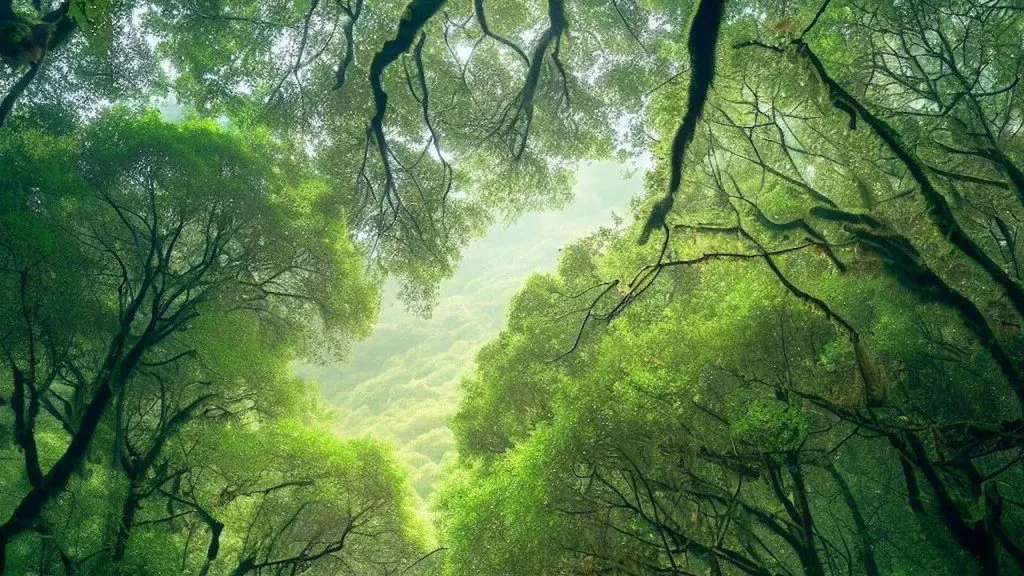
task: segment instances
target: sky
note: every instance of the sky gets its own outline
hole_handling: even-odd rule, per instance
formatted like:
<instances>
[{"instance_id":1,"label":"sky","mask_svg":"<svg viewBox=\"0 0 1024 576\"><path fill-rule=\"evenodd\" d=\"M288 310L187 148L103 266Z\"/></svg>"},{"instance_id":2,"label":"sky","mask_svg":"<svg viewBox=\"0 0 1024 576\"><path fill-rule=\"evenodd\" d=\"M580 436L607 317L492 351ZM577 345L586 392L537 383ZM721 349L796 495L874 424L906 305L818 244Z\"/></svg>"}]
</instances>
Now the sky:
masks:
<instances>
[{"instance_id":1,"label":"sky","mask_svg":"<svg viewBox=\"0 0 1024 576\"><path fill-rule=\"evenodd\" d=\"M454 439L446 423L458 405L458 381L472 367L478 348L497 335L505 323L507 303L531 274L554 271L561 247L613 221L613 214L626 219L629 214L629 201L642 190L642 177L623 164L592 163L576 170L575 200L560 212L529 213L510 225L496 224L485 236L468 245L456 274L441 285L439 302L428 320L409 313L397 298L395 286L386 287L380 317L372 337L355 345L347 361L331 365L301 367L300 375L318 381L324 401L335 411L336 432L345 437L368 435L393 441L420 497L427 502L437 484L445 458L454 457Z\"/></svg>"}]
</instances>

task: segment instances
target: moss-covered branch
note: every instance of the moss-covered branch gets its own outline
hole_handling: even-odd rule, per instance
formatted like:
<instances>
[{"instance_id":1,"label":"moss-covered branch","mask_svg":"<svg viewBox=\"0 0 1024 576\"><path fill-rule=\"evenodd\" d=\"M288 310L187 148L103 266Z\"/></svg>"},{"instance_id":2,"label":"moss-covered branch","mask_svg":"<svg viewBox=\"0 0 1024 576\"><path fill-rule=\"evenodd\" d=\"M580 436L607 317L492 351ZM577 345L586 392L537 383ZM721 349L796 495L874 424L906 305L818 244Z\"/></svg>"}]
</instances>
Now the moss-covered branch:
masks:
<instances>
[{"instance_id":1,"label":"moss-covered branch","mask_svg":"<svg viewBox=\"0 0 1024 576\"><path fill-rule=\"evenodd\" d=\"M701 0L697 7L696 12L689 29L688 47L690 60L690 80L686 112L674 136L669 166L670 176L668 193L653 209L643 229L639 240L639 244L645 244L653 231L663 227L667 216L673 205L675 196L681 184L683 166L686 152L694 137L697 125L702 115L715 74L717 40L724 13L725 0Z\"/></svg>"}]
</instances>

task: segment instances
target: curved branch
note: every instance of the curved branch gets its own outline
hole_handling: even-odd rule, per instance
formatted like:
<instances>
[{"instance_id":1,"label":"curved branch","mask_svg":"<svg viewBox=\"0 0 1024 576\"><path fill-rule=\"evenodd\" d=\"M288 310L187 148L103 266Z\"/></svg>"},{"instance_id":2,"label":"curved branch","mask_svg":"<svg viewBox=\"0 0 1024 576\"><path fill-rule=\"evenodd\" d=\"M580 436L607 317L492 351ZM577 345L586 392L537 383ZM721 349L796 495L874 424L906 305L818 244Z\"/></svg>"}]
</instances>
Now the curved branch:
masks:
<instances>
[{"instance_id":1,"label":"curved branch","mask_svg":"<svg viewBox=\"0 0 1024 576\"><path fill-rule=\"evenodd\" d=\"M1024 290L990 257L969 236L960 225L947 201L934 186L926 173L926 168L903 142L898 133L884 120L876 116L850 94L829 75L822 62L803 40L797 40L792 43L798 54L809 63L827 89L833 104L836 108L861 118L904 166L917 184L923 200L928 208L928 214L933 224L960 252L980 266L996 284L1001 287L1020 315L1024 315Z\"/></svg>"},{"instance_id":2,"label":"curved branch","mask_svg":"<svg viewBox=\"0 0 1024 576\"><path fill-rule=\"evenodd\" d=\"M770 270L790 293L819 311L831 322L840 327L846 334L851 343L858 374L864 388L865 398L870 402L875 400L875 395L880 392L877 372L862 345L860 333L842 316L833 310L826 302L815 296L804 291L791 282L778 267L770 254L766 251L751 237L746 237L763 251L763 257Z\"/></svg>"},{"instance_id":3,"label":"curved branch","mask_svg":"<svg viewBox=\"0 0 1024 576\"><path fill-rule=\"evenodd\" d=\"M384 132L384 119L387 112L388 95L383 86L383 74L400 56L411 48L415 38L428 22L445 4L447 0L412 0L404 11L394 38L385 42L379 51L374 54L369 71L369 77L375 108L375 112L370 122L369 129L377 143L378 152L384 167L386 178L384 197L391 201L390 194L394 187L394 180L391 169L390 152Z\"/></svg>"},{"instance_id":4,"label":"curved branch","mask_svg":"<svg viewBox=\"0 0 1024 576\"><path fill-rule=\"evenodd\" d=\"M905 238L898 236L883 236L860 228L851 231L862 246L878 254L889 263L893 275L896 279L919 295L947 306L957 311L966 326L977 338L994 359L1020 401L1024 405L1024 382L1015 362L999 341L982 312L972 301L947 283L921 261L917 252Z\"/></svg>"},{"instance_id":5,"label":"curved branch","mask_svg":"<svg viewBox=\"0 0 1024 576\"><path fill-rule=\"evenodd\" d=\"M388 95L383 86L383 74L387 68L412 47L415 38L428 22L441 8L447 0L412 0L407 6L399 23L398 29L394 38L385 42L379 51L373 55L370 67L369 76L375 107L375 114L371 121L371 127L377 136L383 140L383 121L387 111Z\"/></svg>"},{"instance_id":6,"label":"curved branch","mask_svg":"<svg viewBox=\"0 0 1024 576\"><path fill-rule=\"evenodd\" d=\"M725 0L701 0L689 29L688 47L690 58L690 81L687 103L687 109L674 137L669 168L670 174L669 190L666 195L653 209L641 233L639 244L645 244L654 230L662 228L681 184L682 170L686 152L695 134L697 124L702 115L715 74L717 40L724 12Z\"/></svg>"},{"instance_id":7,"label":"curved branch","mask_svg":"<svg viewBox=\"0 0 1024 576\"><path fill-rule=\"evenodd\" d=\"M340 89L345 85L347 71L354 59L355 48L354 41L354 28L363 10L364 0L356 0L354 8L349 8L343 5L342 9L348 17L343 27L343 32L346 39L346 47L344 55L335 74L335 82L334 89Z\"/></svg>"},{"instance_id":8,"label":"curved branch","mask_svg":"<svg viewBox=\"0 0 1024 576\"><path fill-rule=\"evenodd\" d=\"M644 53L650 56L650 52L637 33L629 23L617 0L610 0L616 12L629 34L640 47Z\"/></svg>"},{"instance_id":9,"label":"curved branch","mask_svg":"<svg viewBox=\"0 0 1024 576\"><path fill-rule=\"evenodd\" d=\"M825 0L819 8L809 24L802 31L798 38L803 39L815 26L826 11L832 0Z\"/></svg>"},{"instance_id":10,"label":"curved branch","mask_svg":"<svg viewBox=\"0 0 1024 576\"><path fill-rule=\"evenodd\" d=\"M42 58L30 65L28 69L11 88L0 104L0 127L2 127L12 109L17 101L23 94L38 74L42 63Z\"/></svg>"},{"instance_id":11,"label":"curved branch","mask_svg":"<svg viewBox=\"0 0 1024 576\"><path fill-rule=\"evenodd\" d=\"M548 0L548 12L549 26L545 29L533 50L530 59L525 83L522 93L522 99L518 108L517 117L521 112L525 117L523 133L518 148L514 154L517 159L522 157L530 134L534 111L535 99L538 86L544 57L553 42L559 42L566 25L566 19L564 11L564 0ZM564 73L556 53L555 62L563 76L564 83Z\"/></svg>"},{"instance_id":12,"label":"curved branch","mask_svg":"<svg viewBox=\"0 0 1024 576\"><path fill-rule=\"evenodd\" d=\"M477 22L484 36L491 38L511 49L529 68L530 64L530 59L522 49L518 45L506 38L492 31L489 26L486 19L486 14L484 10L484 0L474 0L474 10Z\"/></svg>"},{"instance_id":13,"label":"curved branch","mask_svg":"<svg viewBox=\"0 0 1024 576\"><path fill-rule=\"evenodd\" d=\"M36 60L32 62L28 69L11 88L0 104L0 127L2 127L9 114L18 100L37 76L44 60L50 52L66 43L77 28L75 21L69 16L70 5L68 0L57 8L43 16L42 21L49 25L50 31L41 55ZM5 13L6 9L0 9L0 20L13 18L13 10L9 18Z\"/></svg>"}]
</instances>

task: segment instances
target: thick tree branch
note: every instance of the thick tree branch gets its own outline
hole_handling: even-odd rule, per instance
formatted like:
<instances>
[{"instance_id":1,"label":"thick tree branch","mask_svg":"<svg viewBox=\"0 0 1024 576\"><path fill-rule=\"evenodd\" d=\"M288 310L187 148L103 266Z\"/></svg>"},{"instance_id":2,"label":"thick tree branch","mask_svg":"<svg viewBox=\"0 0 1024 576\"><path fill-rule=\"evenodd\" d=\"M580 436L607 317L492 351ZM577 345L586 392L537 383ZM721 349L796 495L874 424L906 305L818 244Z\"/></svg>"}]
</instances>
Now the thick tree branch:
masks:
<instances>
[{"instance_id":1,"label":"thick tree branch","mask_svg":"<svg viewBox=\"0 0 1024 576\"><path fill-rule=\"evenodd\" d=\"M343 27L343 31L346 43L345 52L335 74L335 82L334 89L339 89L344 86L346 79L346 74L354 59L355 52L354 35L354 28L362 13L364 4L364 0L355 0L355 5L351 8L343 5L343 10L346 14L347 18Z\"/></svg>"},{"instance_id":2,"label":"thick tree branch","mask_svg":"<svg viewBox=\"0 0 1024 576\"><path fill-rule=\"evenodd\" d=\"M667 216L671 209L682 180L682 171L686 152L694 137L697 125L702 115L715 74L717 41L724 12L725 0L701 0L697 8L689 29L688 47L690 59L690 80L686 112L674 136L669 167L669 188L667 194L655 206L646 222L639 239L641 245L646 243L653 232L664 226Z\"/></svg>"},{"instance_id":3,"label":"thick tree branch","mask_svg":"<svg viewBox=\"0 0 1024 576\"><path fill-rule=\"evenodd\" d=\"M484 0L473 0L474 11L478 25L484 35L497 41L512 50L524 63L528 68L530 65L530 60L522 48L507 38L492 31L489 26L486 18L486 14L484 6Z\"/></svg>"},{"instance_id":4,"label":"thick tree branch","mask_svg":"<svg viewBox=\"0 0 1024 576\"><path fill-rule=\"evenodd\" d=\"M837 108L855 114L863 120L906 168L918 186L923 200L928 208L928 214L933 224L962 253L981 267L995 283L1001 287L1013 304L1019 314L1024 315L1024 290L993 260L970 237L960 225L947 201L934 186L926 173L926 168L903 142L898 133L886 122L872 113L833 79L829 75L822 62L806 43L799 40L792 43L796 52L808 62L827 89L833 103Z\"/></svg>"},{"instance_id":5,"label":"thick tree branch","mask_svg":"<svg viewBox=\"0 0 1024 576\"><path fill-rule=\"evenodd\" d=\"M42 64L42 59L32 63L26 71L14 84L0 103L0 127L2 127L7 119L15 104L38 74Z\"/></svg>"}]
</instances>

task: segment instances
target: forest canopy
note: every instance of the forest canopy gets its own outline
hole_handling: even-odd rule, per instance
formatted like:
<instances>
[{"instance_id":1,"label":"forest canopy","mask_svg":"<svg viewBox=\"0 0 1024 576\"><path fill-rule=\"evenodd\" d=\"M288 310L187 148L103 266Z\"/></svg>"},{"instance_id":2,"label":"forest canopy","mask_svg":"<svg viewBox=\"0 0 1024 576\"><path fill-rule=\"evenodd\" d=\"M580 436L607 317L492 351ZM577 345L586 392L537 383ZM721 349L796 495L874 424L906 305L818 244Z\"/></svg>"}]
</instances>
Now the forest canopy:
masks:
<instances>
[{"instance_id":1,"label":"forest canopy","mask_svg":"<svg viewBox=\"0 0 1024 576\"><path fill-rule=\"evenodd\" d=\"M1024 7L1014 0L510 0L366 2L362 0L0 0L0 486L0 571L15 574L352 574L539 575L1012 574L1024 571L1024 283L1019 252L1024 209ZM458 449L432 507L436 529L418 514L409 482L391 447L379 441L331 436L329 411L293 369L298 361L337 359L373 329L384 283L396 280L409 309L427 315L465 247L493 224L568 202L576 164L610 157L650 165L632 217L566 246L556 272L534 275L511 303L505 329L480 351L451 424Z\"/></svg>"}]
</instances>

